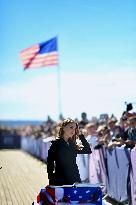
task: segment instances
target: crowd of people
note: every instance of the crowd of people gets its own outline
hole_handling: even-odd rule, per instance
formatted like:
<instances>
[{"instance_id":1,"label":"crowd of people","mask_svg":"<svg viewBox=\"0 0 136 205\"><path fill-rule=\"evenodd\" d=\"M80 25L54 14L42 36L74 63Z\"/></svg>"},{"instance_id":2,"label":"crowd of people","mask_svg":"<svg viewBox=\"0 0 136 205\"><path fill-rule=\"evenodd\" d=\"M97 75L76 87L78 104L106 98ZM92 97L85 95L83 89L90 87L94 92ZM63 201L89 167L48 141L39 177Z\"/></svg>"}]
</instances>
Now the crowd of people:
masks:
<instances>
[{"instance_id":1,"label":"crowd of people","mask_svg":"<svg viewBox=\"0 0 136 205\"><path fill-rule=\"evenodd\" d=\"M98 148L102 145L104 145L108 148L111 148L117 146L123 146L131 148L136 147L136 114L127 112L123 114L119 122L114 116L113 116L105 121L105 120L100 122L98 125L95 123L94 122L86 124L84 130L84 132L87 137L87 138L91 145L92 146L97 149Z\"/></svg>"},{"instance_id":2,"label":"crowd of people","mask_svg":"<svg viewBox=\"0 0 136 205\"><path fill-rule=\"evenodd\" d=\"M106 147L111 148L117 146L125 146L131 148L136 147L136 113L134 112L125 111L119 120L113 115L109 117L105 114L103 118L97 119L98 118L93 118L89 121L87 115L85 112L81 113L81 120L75 119L75 122L77 122L80 130L85 136L90 145L96 149L100 147L103 143ZM7 126L5 126L1 125L0 128L1 136L10 135L26 136L30 136L34 138L43 138L52 137L57 138L59 128L64 119L65 118L61 115L59 120L57 123L48 116L47 121L44 122L40 125L29 125L21 126L14 128Z\"/></svg>"}]
</instances>

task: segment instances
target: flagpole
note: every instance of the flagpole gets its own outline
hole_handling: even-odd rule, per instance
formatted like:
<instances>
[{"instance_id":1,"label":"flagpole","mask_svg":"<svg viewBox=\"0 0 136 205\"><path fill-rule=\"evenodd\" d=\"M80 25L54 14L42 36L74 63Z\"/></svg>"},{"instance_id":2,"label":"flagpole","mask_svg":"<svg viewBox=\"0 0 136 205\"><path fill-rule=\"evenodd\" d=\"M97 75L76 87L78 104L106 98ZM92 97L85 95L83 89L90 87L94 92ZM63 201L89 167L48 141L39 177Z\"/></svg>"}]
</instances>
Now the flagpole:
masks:
<instances>
[{"instance_id":1,"label":"flagpole","mask_svg":"<svg viewBox=\"0 0 136 205\"><path fill-rule=\"evenodd\" d=\"M56 37L49 40L43 43L37 45L37 44L21 51L20 55L23 63L24 68L26 69L31 67L34 68L39 67L43 67L43 58L45 61L45 66L47 66L46 63L46 61L51 64L51 65L56 65L57 69L57 76L58 98L58 116L59 118L61 113L62 115L61 100L61 80L60 67L60 63L58 47L58 36L56 36ZM55 61L53 61L54 60L52 56L50 56L51 58L47 60L47 57L45 60L42 55L42 54L46 54L46 58L50 52L51 54L52 52L56 52L58 56L58 62L56 62L57 58L56 54L55 57ZM42 56L42 60L40 61L38 65L37 64L35 61L37 55ZM26 65L26 58L25 60L24 55L28 57L27 58L28 63ZM33 56L34 57L30 58L30 55L27 54L31 54L31 56L33 52ZM55 64L53 63L55 62Z\"/></svg>"},{"instance_id":2,"label":"flagpole","mask_svg":"<svg viewBox=\"0 0 136 205\"><path fill-rule=\"evenodd\" d=\"M60 116L61 113L62 115L61 102L61 81L60 70L60 66L58 63L57 70L57 76L58 84L57 82L58 86L58 119Z\"/></svg>"},{"instance_id":3,"label":"flagpole","mask_svg":"<svg viewBox=\"0 0 136 205\"><path fill-rule=\"evenodd\" d=\"M61 97L61 79L60 64L59 49L58 47L58 59L57 74L57 79L58 83L57 81L58 87L58 119L62 113ZM58 35L57 38L58 40Z\"/></svg>"}]
</instances>

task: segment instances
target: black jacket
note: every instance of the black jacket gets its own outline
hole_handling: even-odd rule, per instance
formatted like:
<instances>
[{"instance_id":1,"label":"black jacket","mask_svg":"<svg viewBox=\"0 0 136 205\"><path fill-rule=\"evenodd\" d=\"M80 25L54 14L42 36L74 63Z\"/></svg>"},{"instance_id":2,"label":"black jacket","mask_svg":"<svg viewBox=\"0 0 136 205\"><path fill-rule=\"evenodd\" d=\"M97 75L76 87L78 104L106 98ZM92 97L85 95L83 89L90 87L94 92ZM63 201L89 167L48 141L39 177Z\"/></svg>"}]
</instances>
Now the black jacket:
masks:
<instances>
[{"instance_id":1,"label":"black jacket","mask_svg":"<svg viewBox=\"0 0 136 205\"><path fill-rule=\"evenodd\" d=\"M67 143L63 138L57 139L56 141L52 141L52 144L48 152L47 165L47 169L49 181L49 185L71 185L76 182L80 183L81 181L77 164L76 163L76 158L77 154L90 154L91 152L90 146L88 142L86 140L83 135L78 136L81 140L84 147L82 150L78 151L77 150L74 144L75 143L69 142L69 146Z\"/></svg>"}]
</instances>

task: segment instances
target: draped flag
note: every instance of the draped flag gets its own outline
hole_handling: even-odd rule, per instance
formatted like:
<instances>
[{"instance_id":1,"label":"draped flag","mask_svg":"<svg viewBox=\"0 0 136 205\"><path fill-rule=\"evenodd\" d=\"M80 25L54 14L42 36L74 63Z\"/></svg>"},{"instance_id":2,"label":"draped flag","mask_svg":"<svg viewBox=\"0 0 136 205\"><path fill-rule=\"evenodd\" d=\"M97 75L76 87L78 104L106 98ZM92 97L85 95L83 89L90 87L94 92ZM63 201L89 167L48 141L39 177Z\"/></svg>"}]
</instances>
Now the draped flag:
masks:
<instances>
[{"instance_id":1,"label":"draped flag","mask_svg":"<svg viewBox=\"0 0 136 205\"><path fill-rule=\"evenodd\" d=\"M102 205L102 192L100 188L101 187L55 187L47 186L46 188L42 189L41 190L37 197L37 203L36 201L34 205L37 204L50 205L54 205L61 204L59 205L68 204L81 204L86 205L84 204L91 205Z\"/></svg>"},{"instance_id":2,"label":"draped flag","mask_svg":"<svg viewBox=\"0 0 136 205\"><path fill-rule=\"evenodd\" d=\"M37 44L25 49L20 52L20 58L21 58L24 69L33 68L43 67L57 65L58 63L58 52L57 37L55 37L45 42Z\"/></svg>"}]
</instances>

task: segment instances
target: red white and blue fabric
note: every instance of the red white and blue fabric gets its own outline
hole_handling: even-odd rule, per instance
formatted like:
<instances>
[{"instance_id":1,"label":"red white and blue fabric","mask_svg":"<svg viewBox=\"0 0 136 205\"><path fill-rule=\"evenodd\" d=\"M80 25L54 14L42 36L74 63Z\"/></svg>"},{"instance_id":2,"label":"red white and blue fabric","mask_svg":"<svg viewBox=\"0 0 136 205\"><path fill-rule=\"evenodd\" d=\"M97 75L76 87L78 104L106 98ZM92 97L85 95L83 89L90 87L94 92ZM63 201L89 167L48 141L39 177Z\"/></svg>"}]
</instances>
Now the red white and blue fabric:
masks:
<instances>
[{"instance_id":1,"label":"red white and blue fabric","mask_svg":"<svg viewBox=\"0 0 136 205\"><path fill-rule=\"evenodd\" d=\"M102 205L102 192L100 188L101 187L66 187L62 188L54 187L56 188L49 187L47 186L46 188L42 189L41 190L37 197L37 204L51 205L60 204L83 204L98 205Z\"/></svg>"},{"instance_id":2,"label":"red white and blue fabric","mask_svg":"<svg viewBox=\"0 0 136 205\"><path fill-rule=\"evenodd\" d=\"M57 38L55 37L45 42L38 44L32 46L23 50L20 52L20 56L24 69L33 68L43 67L57 65L58 63L58 51Z\"/></svg>"}]
</instances>

